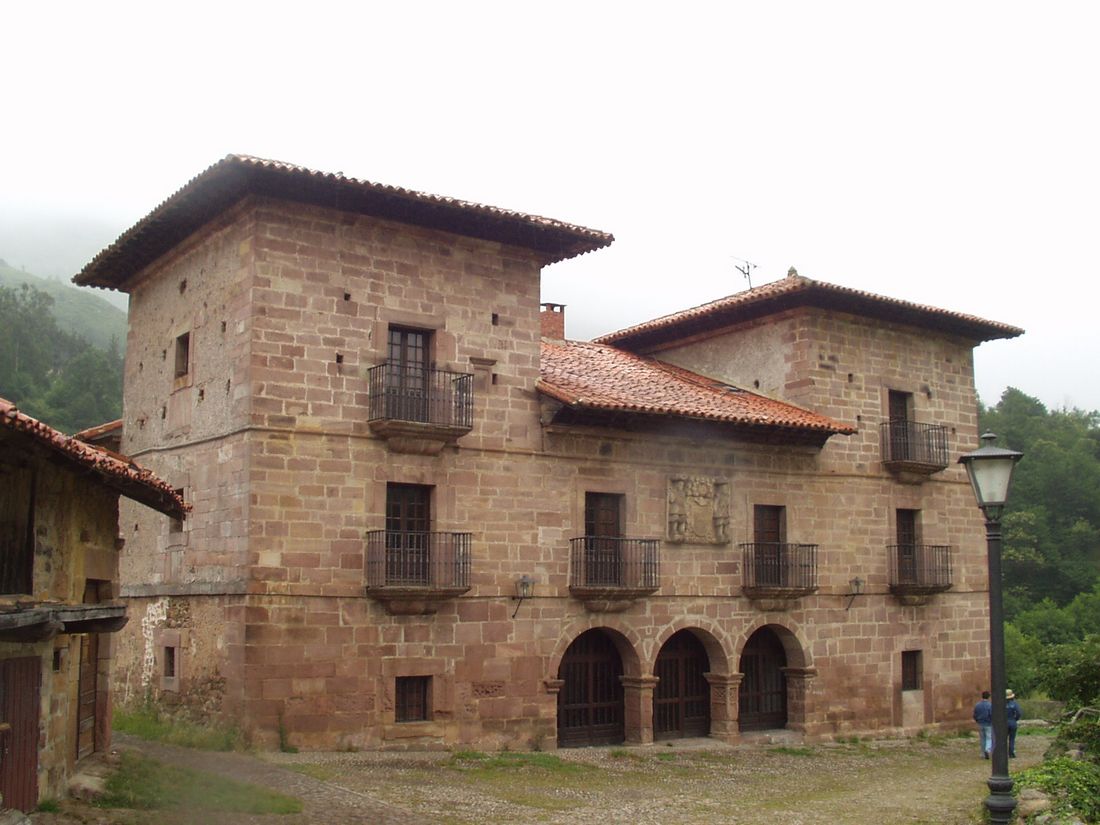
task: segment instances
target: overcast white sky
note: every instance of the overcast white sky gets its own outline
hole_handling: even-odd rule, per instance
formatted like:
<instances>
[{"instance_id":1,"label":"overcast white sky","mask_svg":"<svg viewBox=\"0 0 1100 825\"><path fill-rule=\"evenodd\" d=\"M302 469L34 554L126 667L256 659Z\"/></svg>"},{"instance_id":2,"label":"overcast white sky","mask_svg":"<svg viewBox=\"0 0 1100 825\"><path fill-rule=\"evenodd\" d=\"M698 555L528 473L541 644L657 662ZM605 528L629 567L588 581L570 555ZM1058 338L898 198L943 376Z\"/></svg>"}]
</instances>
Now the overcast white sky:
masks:
<instances>
[{"instance_id":1,"label":"overcast white sky","mask_svg":"<svg viewBox=\"0 0 1100 825\"><path fill-rule=\"evenodd\" d=\"M757 263L753 285L776 279L794 264L803 275L1023 326L1025 337L981 345L976 356L979 393L990 404L1011 384L1051 405L1100 409L1097 234L1100 223L1100 4L1080 2L770 3L231 3L6 3L0 11L3 126L0 130L0 257L41 274L73 273L95 252L192 177L229 152L241 152L561 219L615 233L613 247L544 270L543 299L567 304L568 336L586 338L741 290L748 284L735 267L741 258Z\"/></svg>"}]
</instances>

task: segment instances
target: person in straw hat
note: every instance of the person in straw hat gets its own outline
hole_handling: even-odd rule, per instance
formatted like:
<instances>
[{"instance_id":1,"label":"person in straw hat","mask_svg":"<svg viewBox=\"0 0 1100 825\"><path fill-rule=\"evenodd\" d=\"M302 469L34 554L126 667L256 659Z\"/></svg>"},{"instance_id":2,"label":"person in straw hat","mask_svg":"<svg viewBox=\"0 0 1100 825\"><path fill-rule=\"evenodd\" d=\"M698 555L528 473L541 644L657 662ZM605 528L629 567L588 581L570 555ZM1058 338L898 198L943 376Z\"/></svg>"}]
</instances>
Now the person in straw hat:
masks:
<instances>
[{"instance_id":1,"label":"person in straw hat","mask_svg":"<svg viewBox=\"0 0 1100 825\"><path fill-rule=\"evenodd\" d=\"M1015 699L1016 699L1014 692L1009 688L1006 692L1006 702L1005 709L1007 728L1009 758L1016 758L1015 745L1019 720L1022 718L1021 710Z\"/></svg>"}]
</instances>

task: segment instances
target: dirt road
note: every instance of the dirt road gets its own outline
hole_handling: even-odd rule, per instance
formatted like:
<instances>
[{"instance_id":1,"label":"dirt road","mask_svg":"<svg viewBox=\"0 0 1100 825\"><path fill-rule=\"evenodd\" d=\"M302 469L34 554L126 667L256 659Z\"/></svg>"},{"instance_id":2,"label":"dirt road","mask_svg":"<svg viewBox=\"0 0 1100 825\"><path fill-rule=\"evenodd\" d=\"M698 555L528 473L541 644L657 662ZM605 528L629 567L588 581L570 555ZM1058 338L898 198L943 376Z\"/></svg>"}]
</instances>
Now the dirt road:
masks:
<instances>
[{"instance_id":1,"label":"dirt road","mask_svg":"<svg viewBox=\"0 0 1100 825\"><path fill-rule=\"evenodd\" d=\"M193 751L117 736L116 747L135 749L154 757L273 788L304 800L303 814L254 817L156 813L155 821L169 825L243 825L323 823L327 825L411 825L415 823L546 823L550 825L577 823L659 823L755 825L898 825L902 824L973 825L978 822L991 762L980 759L975 739L892 740L808 747L721 747L708 740L639 747L562 750L554 758L548 754L340 753L244 755ZM151 820L148 813L95 811L84 806L80 820L47 813L34 815L35 825L60 825L80 821L93 825L133 825ZM1043 736L1021 736L1013 770L1038 762L1050 739Z\"/></svg>"}]
</instances>

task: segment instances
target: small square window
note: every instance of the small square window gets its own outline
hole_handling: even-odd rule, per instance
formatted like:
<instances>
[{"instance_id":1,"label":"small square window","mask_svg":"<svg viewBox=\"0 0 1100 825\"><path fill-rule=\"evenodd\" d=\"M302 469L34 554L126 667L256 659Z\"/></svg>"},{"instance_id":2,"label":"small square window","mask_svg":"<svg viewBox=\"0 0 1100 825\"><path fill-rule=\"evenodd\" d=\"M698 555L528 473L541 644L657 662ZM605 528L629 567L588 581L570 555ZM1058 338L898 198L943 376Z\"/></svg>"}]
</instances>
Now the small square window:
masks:
<instances>
[{"instance_id":1,"label":"small square window","mask_svg":"<svg viewBox=\"0 0 1100 825\"><path fill-rule=\"evenodd\" d=\"M166 679L174 679L176 676L176 648L168 646L164 648L163 675Z\"/></svg>"},{"instance_id":2,"label":"small square window","mask_svg":"<svg viewBox=\"0 0 1100 825\"><path fill-rule=\"evenodd\" d=\"M175 378L181 378L187 376L190 371L190 360L189 356L190 344L190 333L184 333L176 338L175 351L175 369L174 374Z\"/></svg>"},{"instance_id":3,"label":"small square window","mask_svg":"<svg viewBox=\"0 0 1100 825\"><path fill-rule=\"evenodd\" d=\"M922 652L918 650L902 651L902 691L922 690L923 680Z\"/></svg>"},{"instance_id":4,"label":"small square window","mask_svg":"<svg viewBox=\"0 0 1100 825\"><path fill-rule=\"evenodd\" d=\"M406 722L427 721L430 717L429 709L431 676L409 676L395 678L395 721L399 723Z\"/></svg>"}]
</instances>

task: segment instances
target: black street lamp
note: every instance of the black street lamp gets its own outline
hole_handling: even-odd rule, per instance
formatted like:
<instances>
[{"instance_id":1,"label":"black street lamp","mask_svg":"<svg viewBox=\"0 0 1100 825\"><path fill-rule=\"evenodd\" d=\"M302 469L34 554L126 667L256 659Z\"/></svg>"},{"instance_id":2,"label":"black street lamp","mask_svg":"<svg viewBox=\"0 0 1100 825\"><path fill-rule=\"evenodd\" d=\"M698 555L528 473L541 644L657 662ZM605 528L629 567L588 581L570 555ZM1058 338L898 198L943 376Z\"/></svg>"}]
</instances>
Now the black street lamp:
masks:
<instances>
[{"instance_id":1,"label":"black street lamp","mask_svg":"<svg viewBox=\"0 0 1100 825\"><path fill-rule=\"evenodd\" d=\"M993 446L996 436L987 432L981 436L982 447L958 458L966 468L979 506L985 515L988 559L990 618L990 654L993 734L992 773L987 783L991 792L985 803L989 813L989 821L995 825L1009 825L1016 804L1012 792L1013 783L1008 771L1005 658L1001 574L1002 536L1000 523L1016 463L1023 457L1022 453Z\"/></svg>"}]
</instances>

